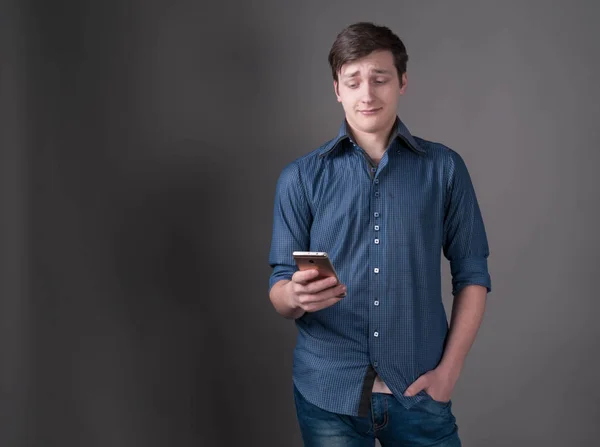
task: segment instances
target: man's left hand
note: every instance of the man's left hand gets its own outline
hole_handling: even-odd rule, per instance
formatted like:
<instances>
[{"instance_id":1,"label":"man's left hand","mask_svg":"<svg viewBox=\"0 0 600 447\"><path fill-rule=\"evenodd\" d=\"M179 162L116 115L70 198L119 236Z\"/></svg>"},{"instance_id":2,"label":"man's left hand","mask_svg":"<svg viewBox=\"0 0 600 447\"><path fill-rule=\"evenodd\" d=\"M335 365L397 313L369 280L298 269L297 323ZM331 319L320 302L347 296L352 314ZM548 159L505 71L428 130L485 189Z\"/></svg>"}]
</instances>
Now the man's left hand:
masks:
<instances>
[{"instance_id":1,"label":"man's left hand","mask_svg":"<svg viewBox=\"0 0 600 447\"><path fill-rule=\"evenodd\" d=\"M415 396L421 391L425 391L433 400L444 403L450 401L451 395L458 378L456 375L438 367L422 375L406 389L404 396Z\"/></svg>"}]
</instances>

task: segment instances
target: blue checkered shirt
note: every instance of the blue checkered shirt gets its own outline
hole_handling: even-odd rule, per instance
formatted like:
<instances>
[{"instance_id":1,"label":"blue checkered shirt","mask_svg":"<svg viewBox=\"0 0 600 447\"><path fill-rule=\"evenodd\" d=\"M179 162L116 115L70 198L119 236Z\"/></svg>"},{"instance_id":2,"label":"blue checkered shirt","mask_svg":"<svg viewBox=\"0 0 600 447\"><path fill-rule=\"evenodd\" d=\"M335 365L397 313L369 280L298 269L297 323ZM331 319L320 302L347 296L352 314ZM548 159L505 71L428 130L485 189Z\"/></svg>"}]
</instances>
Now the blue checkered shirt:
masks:
<instances>
[{"instance_id":1,"label":"blue checkered shirt","mask_svg":"<svg viewBox=\"0 0 600 447\"><path fill-rule=\"evenodd\" d=\"M363 149L354 143L344 121L337 137L316 150L288 164L281 173L276 186L272 239L269 260L272 270L269 287L281 280L289 280L297 269L292 256L292 251L322 251L328 253L343 284L347 285L347 296L331 307L312 313L306 313L295 321L298 333L294 355L293 380L300 393L311 403L331 412L356 416L367 415L373 381L377 374L407 409L425 397L424 391L413 397L403 397L404 390L422 374L435 368L441 360L449 325L442 300L441 254L449 260L452 277L452 292L454 296L468 285L480 285L492 290L487 265L489 250L483 220L469 173L461 155L446 146L413 136L398 118L388 147L378 166L374 167Z\"/></svg>"}]
</instances>

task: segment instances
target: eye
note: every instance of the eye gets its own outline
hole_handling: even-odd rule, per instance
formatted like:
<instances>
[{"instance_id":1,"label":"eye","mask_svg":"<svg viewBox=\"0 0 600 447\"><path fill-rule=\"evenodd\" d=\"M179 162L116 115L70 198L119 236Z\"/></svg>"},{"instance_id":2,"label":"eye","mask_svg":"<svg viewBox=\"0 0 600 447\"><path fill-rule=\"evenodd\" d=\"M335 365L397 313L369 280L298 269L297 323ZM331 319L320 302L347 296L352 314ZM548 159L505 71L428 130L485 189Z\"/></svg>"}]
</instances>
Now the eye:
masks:
<instances>
[{"instance_id":1,"label":"eye","mask_svg":"<svg viewBox=\"0 0 600 447\"><path fill-rule=\"evenodd\" d=\"M353 89L357 88L358 86L358 84L354 83L350 83L352 84L346 84L348 88Z\"/></svg>"},{"instance_id":2,"label":"eye","mask_svg":"<svg viewBox=\"0 0 600 447\"><path fill-rule=\"evenodd\" d=\"M387 79L375 79L374 83L377 84L385 84L387 81Z\"/></svg>"}]
</instances>

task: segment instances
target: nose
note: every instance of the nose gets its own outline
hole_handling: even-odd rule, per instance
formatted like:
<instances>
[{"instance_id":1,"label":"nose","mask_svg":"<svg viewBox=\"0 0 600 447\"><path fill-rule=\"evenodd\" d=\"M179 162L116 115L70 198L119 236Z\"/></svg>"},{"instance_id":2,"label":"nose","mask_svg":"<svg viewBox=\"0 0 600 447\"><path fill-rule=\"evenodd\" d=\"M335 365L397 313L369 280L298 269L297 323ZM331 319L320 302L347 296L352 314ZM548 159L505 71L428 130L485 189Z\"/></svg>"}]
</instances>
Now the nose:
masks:
<instances>
[{"instance_id":1,"label":"nose","mask_svg":"<svg viewBox=\"0 0 600 447\"><path fill-rule=\"evenodd\" d=\"M364 83L363 86L364 84L361 100L364 103L368 103L366 104L373 102L374 99L373 92L374 87L369 83Z\"/></svg>"}]
</instances>

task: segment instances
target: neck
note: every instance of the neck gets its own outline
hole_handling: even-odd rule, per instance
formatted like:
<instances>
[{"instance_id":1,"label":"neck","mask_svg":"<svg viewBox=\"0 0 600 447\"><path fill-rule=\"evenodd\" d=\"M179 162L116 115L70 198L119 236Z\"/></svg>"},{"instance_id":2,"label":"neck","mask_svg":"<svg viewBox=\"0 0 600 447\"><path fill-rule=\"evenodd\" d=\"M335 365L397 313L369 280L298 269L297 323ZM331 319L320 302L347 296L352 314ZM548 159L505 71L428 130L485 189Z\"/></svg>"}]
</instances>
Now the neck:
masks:
<instances>
[{"instance_id":1,"label":"neck","mask_svg":"<svg viewBox=\"0 0 600 447\"><path fill-rule=\"evenodd\" d=\"M389 144L389 140L396 120L384 131L373 133L363 132L350 128L350 131L355 142L377 163L381 160Z\"/></svg>"}]
</instances>

